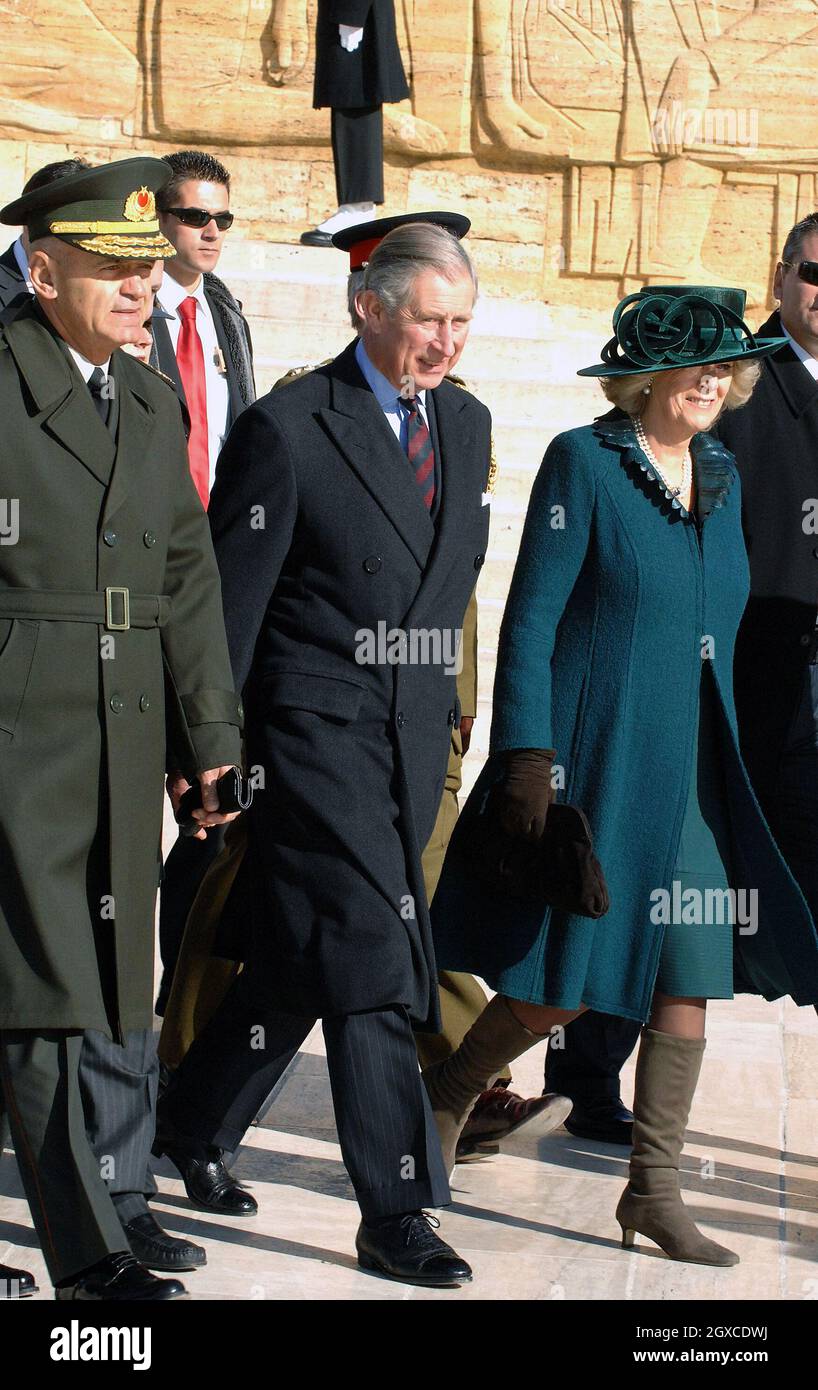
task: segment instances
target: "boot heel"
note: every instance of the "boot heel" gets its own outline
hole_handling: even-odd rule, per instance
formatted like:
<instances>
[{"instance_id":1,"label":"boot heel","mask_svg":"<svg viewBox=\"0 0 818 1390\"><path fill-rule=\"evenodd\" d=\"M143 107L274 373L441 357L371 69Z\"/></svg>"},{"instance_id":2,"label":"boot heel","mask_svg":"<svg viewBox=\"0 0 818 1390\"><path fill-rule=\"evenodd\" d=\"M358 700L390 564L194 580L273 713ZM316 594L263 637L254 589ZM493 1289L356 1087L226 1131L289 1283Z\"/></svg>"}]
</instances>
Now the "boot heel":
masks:
<instances>
[{"instance_id":1,"label":"boot heel","mask_svg":"<svg viewBox=\"0 0 818 1390\"><path fill-rule=\"evenodd\" d=\"M358 1249L357 1256L358 1263L361 1268L372 1271L382 1272L381 1267L373 1257L364 1251Z\"/></svg>"},{"instance_id":2,"label":"boot heel","mask_svg":"<svg viewBox=\"0 0 818 1390\"><path fill-rule=\"evenodd\" d=\"M635 1241L636 1233L635 1229L629 1228L622 1226L622 1233L621 1248L626 1249L631 1249L635 1247Z\"/></svg>"}]
</instances>

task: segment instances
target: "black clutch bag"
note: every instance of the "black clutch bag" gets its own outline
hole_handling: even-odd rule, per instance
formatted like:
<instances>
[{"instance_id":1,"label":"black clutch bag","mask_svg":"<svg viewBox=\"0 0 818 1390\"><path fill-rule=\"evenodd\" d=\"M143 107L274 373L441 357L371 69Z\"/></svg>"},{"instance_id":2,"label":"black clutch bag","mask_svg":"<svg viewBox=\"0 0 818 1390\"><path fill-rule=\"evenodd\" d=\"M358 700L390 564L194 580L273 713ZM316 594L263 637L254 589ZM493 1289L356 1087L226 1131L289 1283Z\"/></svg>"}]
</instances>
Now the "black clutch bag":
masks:
<instances>
[{"instance_id":1,"label":"black clutch bag","mask_svg":"<svg viewBox=\"0 0 818 1390\"><path fill-rule=\"evenodd\" d=\"M609 910L610 900L602 868L594 853L590 828L584 812L570 804L553 802L548 809L543 835L536 842L509 835L502 829L495 809L499 788L494 786L488 793L482 811L467 805L457 823L451 839L450 850L478 880L493 890L542 907L550 906L564 912L595 918L601 917Z\"/></svg>"},{"instance_id":2,"label":"black clutch bag","mask_svg":"<svg viewBox=\"0 0 818 1390\"><path fill-rule=\"evenodd\" d=\"M251 783L243 778L239 768L231 768L216 781L216 788L219 800L219 811L224 814L245 810L252 804L253 790ZM194 810L202 808L201 785L197 779L182 797L175 817L183 835L194 836L202 826L192 815Z\"/></svg>"}]
</instances>

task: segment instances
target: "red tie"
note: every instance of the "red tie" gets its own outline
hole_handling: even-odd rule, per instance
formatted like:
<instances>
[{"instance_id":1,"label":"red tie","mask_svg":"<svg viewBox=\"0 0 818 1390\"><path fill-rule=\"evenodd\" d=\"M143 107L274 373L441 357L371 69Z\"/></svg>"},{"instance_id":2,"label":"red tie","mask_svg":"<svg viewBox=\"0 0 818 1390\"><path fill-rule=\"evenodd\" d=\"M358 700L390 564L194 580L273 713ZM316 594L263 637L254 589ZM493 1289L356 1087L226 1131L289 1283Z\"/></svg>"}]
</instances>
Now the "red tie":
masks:
<instances>
[{"instance_id":1,"label":"red tie","mask_svg":"<svg viewBox=\"0 0 818 1390\"><path fill-rule=\"evenodd\" d=\"M183 385L191 422L188 452L191 474L203 505L207 509L209 497L209 460L206 382L203 351L196 325L197 300L191 296L182 301L178 310L181 322L176 352L178 366Z\"/></svg>"}]
</instances>

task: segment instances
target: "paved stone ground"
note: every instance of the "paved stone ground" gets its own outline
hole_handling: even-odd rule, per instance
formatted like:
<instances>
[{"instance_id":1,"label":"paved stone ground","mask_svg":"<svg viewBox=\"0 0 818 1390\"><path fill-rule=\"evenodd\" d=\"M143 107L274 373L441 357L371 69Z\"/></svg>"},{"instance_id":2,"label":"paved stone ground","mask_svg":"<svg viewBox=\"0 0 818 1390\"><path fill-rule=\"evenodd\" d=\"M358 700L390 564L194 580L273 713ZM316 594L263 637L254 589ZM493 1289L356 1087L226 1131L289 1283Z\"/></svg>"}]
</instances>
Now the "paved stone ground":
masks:
<instances>
[{"instance_id":1,"label":"paved stone ground","mask_svg":"<svg viewBox=\"0 0 818 1390\"><path fill-rule=\"evenodd\" d=\"M208 1267L185 1277L193 1299L246 1300L611 1300L815 1300L818 1296L818 1098L818 1020L811 1009L797 1009L790 1003L769 1004L745 997L712 1005L708 1049L688 1133L683 1182L686 1201L704 1229L740 1252L741 1265L724 1271L674 1263L647 1242L635 1253L621 1251L613 1211L627 1170L625 1149L575 1139L562 1130L538 1143L520 1135L501 1156L457 1167L452 1207L441 1214L441 1233L474 1265L474 1284L456 1291L410 1289L358 1271L353 1254L357 1212L335 1137L320 1028L315 1031L294 1064L264 1125L254 1128L236 1166L260 1203L260 1216L240 1223L191 1211L172 1167L159 1164L160 1195L154 1210L169 1231L189 1234L207 1247ZM51 1295L11 1154L0 1159L0 1260L34 1269L41 1283L41 1299ZM543 1048L539 1046L515 1067L515 1085L533 1095L541 1086ZM632 1094L632 1062L625 1073L625 1096Z\"/></svg>"}]
</instances>

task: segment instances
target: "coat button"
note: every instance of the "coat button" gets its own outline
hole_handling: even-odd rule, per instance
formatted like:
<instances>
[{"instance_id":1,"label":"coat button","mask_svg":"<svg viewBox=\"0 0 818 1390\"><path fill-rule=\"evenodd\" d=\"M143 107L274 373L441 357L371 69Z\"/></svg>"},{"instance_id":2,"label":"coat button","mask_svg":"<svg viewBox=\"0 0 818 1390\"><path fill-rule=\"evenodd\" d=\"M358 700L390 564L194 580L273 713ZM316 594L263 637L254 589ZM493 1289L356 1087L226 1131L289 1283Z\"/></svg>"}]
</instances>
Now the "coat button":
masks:
<instances>
[{"instance_id":1,"label":"coat button","mask_svg":"<svg viewBox=\"0 0 818 1390\"><path fill-rule=\"evenodd\" d=\"M244 707L242 701L239 701L237 705L237 715L240 720L244 720Z\"/></svg>"},{"instance_id":2,"label":"coat button","mask_svg":"<svg viewBox=\"0 0 818 1390\"><path fill-rule=\"evenodd\" d=\"M812 553L815 558L818 558L818 547L815 548L814 547Z\"/></svg>"},{"instance_id":3,"label":"coat button","mask_svg":"<svg viewBox=\"0 0 818 1390\"><path fill-rule=\"evenodd\" d=\"M803 634L800 638L800 645L805 647L809 645L812 639L812 634Z\"/></svg>"},{"instance_id":4,"label":"coat button","mask_svg":"<svg viewBox=\"0 0 818 1390\"><path fill-rule=\"evenodd\" d=\"M145 546L149 548L153 547L156 543L157 538L155 532L151 530L146 530L143 535L143 542Z\"/></svg>"},{"instance_id":5,"label":"coat button","mask_svg":"<svg viewBox=\"0 0 818 1390\"><path fill-rule=\"evenodd\" d=\"M111 547L115 546L118 541L118 535L115 530L108 528L103 533L103 539L106 545Z\"/></svg>"},{"instance_id":6,"label":"coat button","mask_svg":"<svg viewBox=\"0 0 818 1390\"><path fill-rule=\"evenodd\" d=\"M403 712L399 711L396 716L396 723L398 728L403 728L406 722L406 718Z\"/></svg>"},{"instance_id":7,"label":"coat button","mask_svg":"<svg viewBox=\"0 0 818 1390\"><path fill-rule=\"evenodd\" d=\"M455 709L449 709L447 717L447 722L450 727L454 726L455 720Z\"/></svg>"},{"instance_id":8,"label":"coat button","mask_svg":"<svg viewBox=\"0 0 818 1390\"><path fill-rule=\"evenodd\" d=\"M369 574L374 574L378 572L382 565L381 557L373 555L367 557L363 563L364 570Z\"/></svg>"},{"instance_id":9,"label":"coat button","mask_svg":"<svg viewBox=\"0 0 818 1390\"><path fill-rule=\"evenodd\" d=\"M148 696L143 694L140 698L139 703L140 712L145 712L149 710L151 702Z\"/></svg>"},{"instance_id":10,"label":"coat button","mask_svg":"<svg viewBox=\"0 0 818 1390\"><path fill-rule=\"evenodd\" d=\"M484 563L485 559L484 554L478 554L474 560L474 569L480 569Z\"/></svg>"},{"instance_id":11,"label":"coat button","mask_svg":"<svg viewBox=\"0 0 818 1390\"><path fill-rule=\"evenodd\" d=\"M124 708L124 700L120 695L115 693L111 697L109 702L111 710L115 713L118 714L122 712Z\"/></svg>"}]
</instances>

